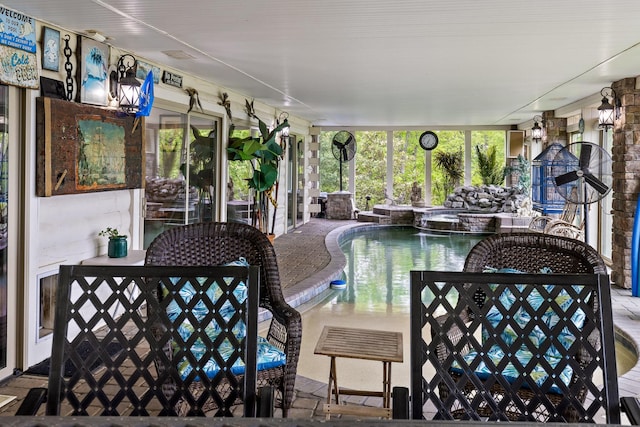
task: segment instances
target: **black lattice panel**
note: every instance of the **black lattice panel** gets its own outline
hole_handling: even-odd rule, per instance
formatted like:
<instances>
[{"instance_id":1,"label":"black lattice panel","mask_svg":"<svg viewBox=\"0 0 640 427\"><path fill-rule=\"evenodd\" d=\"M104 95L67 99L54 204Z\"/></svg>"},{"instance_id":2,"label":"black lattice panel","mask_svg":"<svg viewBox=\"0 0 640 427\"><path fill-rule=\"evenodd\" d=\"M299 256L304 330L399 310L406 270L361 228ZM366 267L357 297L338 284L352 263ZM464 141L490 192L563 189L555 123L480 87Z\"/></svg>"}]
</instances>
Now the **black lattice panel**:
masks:
<instances>
[{"instance_id":1,"label":"black lattice panel","mask_svg":"<svg viewBox=\"0 0 640 427\"><path fill-rule=\"evenodd\" d=\"M48 415L206 415L202 409L207 401L213 401L218 410L212 415L232 416L231 407L244 402L244 416L255 416L256 363L258 292L258 268L229 266L207 267L116 267L62 266L60 270L47 409ZM235 365L239 361L246 366L246 370ZM220 369L206 369L216 363Z\"/></svg>"},{"instance_id":2,"label":"black lattice panel","mask_svg":"<svg viewBox=\"0 0 640 427\"><path fill-rule=\"evenodd\" d=\"M606 413L608 423L620 423L609 281L607 275L579 275L425 272L415 271L411 276L412 418L432 417L439 419L508 420L594 422Z\"/></svg>"}]
</instances>

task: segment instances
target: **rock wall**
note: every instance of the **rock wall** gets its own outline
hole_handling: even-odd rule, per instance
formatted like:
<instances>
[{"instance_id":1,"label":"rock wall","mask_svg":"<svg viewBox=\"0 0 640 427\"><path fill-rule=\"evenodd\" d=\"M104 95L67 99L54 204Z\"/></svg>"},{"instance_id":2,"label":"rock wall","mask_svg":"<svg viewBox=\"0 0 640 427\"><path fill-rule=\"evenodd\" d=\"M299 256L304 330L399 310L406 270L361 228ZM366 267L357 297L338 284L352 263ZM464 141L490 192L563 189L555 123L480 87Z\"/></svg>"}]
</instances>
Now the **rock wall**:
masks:
<instances>
[{"instance_id":1,"label":"rock wall","mask_svg":"<svg viewBox=\"0 0 640 427\"><path fill-rule=\"evenodd\" d=\"M530 199L514 187L504 187L492 185L485 185L481 186L464 186L456 188L453 193L448 196L443 205L447 209L460 209L472 212L491 213L510 213L524 215L524 210L530 209Z\"/></svg>"}]
</instances>

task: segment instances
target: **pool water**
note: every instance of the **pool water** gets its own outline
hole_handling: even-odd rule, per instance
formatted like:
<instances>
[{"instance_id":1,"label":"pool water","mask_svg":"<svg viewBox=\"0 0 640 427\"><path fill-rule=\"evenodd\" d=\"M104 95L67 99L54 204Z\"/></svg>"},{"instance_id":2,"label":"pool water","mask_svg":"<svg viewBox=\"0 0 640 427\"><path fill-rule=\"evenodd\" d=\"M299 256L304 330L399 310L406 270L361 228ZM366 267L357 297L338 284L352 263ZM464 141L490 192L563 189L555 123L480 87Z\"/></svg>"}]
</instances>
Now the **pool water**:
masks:
<instances>
[{"instance_id":1,"label":"pool water","mask_svg":"<svg viewBox=\"0 0 640 427\"><path fill-rule=\"evenodd\" d=\"M357 231L342 242L341 247L347 259L345 270L346 289L329 291L317 300L308 305L308 309L302 306L303 334L301 352L298 367L298 375L327 383L329 370L329 357L313 354L317 341L325 325L394 331L403 332L403 344L404 362L392 364L392 386L410 386L409 309L410 300L409 283L409 271L416 270L461 271L468 251L484 236L462 235L433 235L408 227L381 227ZM337 358L338 384L343 387L382 390L382 363L378 362ZM631 350L617 344L616 348L619 374L631 368L637 359Z\"/></svg>"},{"instance_id":2,"label":"pool water","mask_svg":"<svg viewBox=\"0 0 640 427\"><path fill-rule=\"evenodd\" d=\"M410 302L409 281L409 271L416 270L462 271L466 254L483 236L457 235L433 235L408 227L379 227L356 232L341 243L341 247L346 257L345 278L347 285L346 289L330 292L323 301L303 313L303 335L298 374L318 381L327 382L329 369L329 357L312 354L324 325L386 330L403 332L404 363L392 365L392 386L400 385L409 386L409 306ZM381 390L382 363L369 361L337 359L339 385L347 387Z\"/></svg>"}]
</instances>

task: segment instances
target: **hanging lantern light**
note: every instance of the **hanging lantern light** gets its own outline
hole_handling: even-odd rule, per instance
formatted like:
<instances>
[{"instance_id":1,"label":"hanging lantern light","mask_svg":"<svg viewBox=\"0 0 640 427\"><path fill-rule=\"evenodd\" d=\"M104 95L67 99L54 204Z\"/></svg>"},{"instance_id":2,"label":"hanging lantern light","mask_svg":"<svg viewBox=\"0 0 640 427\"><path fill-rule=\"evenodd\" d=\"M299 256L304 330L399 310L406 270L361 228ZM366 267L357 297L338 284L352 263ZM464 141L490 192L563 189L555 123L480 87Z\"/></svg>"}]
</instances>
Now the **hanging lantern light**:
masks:
<instances>
[{"instance_id":1,"label":"hanging lantern light","mask_svg":"<svg viewBox=\"0 0 640 427\"><path fill-rule=\"evenodd\" d=\"M533 117L534 124L532 128L532 137L533 141L537 143L541 141L543 136L543 129L539 124L540 121L544 126L544 121L542 117L543 116L537 115Z\"/></svg>"},{"instance_id":2,"label":"hanging lantern light","mask_svg":"<svg viewBox=\"0 0 640 427\"><path fill-rule=\"evenodd\" d=\"M619 118L620 114L621 101L617 97L616 92L610 87L605 87L600 92L603 97L601 104L598 108L598 126L606 131L614 126L614 120ZM608 101L610 97L612 100L613 104Z\"/></svg>"}]
</instances>

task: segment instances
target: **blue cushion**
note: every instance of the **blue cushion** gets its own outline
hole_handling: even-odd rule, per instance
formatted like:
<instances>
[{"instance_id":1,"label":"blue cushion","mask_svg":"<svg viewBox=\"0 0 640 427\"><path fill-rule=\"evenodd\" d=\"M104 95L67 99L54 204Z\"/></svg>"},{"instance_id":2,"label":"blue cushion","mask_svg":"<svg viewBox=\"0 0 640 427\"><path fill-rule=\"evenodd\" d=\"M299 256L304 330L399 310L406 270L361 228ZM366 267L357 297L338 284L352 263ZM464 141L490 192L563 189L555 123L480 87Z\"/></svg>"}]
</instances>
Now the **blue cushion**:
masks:
<instances>
[{"instance_id":1,"label":"blue cushion","mask_svg":"<svg viewBox=\"0 0 640 427\"><path fill-rule=\"evenodd\" d=\"M286 356L281 350L271 344L264 337L258 337L257 354L257 370L269 369L284 365L286 361ZM177 330L182 339L186 342L194 332L194 328L189 320L185 319L178 325ZM237 350L228 340L224 340L216 350L226 362ZM179 291L177 297L188 303L197 292L191 284L187 283ZM182 313L182 309L175 299L168 304L166 311L172 323ZM235 309L231 301L225 301L219 311L219 313L227 323L235 313ZM199 322L209 313L209 309L203 301L199 301L191 311ZM199 338L189 350L197 360L201 360L206 350L204 342ZM221 369L213 358L205 362L203 369L209 378L213 378ZM219 324L213 320L205 328L205 333L213 342L222 330ZM233 291L234 297L239 303L243 303L247 297L247 289L245 284L241 281ZM214 283L205 292L214 305L223 294L222 290ZM232 332L239 342L246 337L246 327L243 321L235 322ZM184 380L193 369L188 360L184 358L176 365L181 376ZM236 375L244 373L245 367L241 359L237 359L231 370ZM230 266L245 266L249 265L243 257L238 260L228 264ZM174 342L174 353L179 350L178 344ZM173 284L177 283L180 278L171 278ZM167 290L163 287L163 295L167 294ZM200 284L207 280L202 278ZM229 284L233 278L228 278Z\"/></svg>"},{"instance_id":2,"label":"blue cushion","mask_svg":"<svg viewBox=\"0 0 640 427\"><path fill-rule=\"evenodd\" d=\"M507 327L501 327L499 334L499 339L509 345L513 343L531 319L530 311L520 308L513 315L513 319ZM543 327L536 325L528 334L529 340L535 345L541 345L548 337L548 331L556 325L560 319L558 313L549 307L540 317ZM516 299L516 295L509 289L505 289L498 298L504 309L500 309L495 305L490 308L486 316L487 320L492 327L497 330L506 310L510 309ZM572 321L579 330L583 327L585 320L585 312L581 309L573 309L573 300L564 288L554 299L564 314L573 312L570 317ZM551 345L542 356L554 369L563 358L555 345ZM565 326L556 338L566 350L575 342L576 338ZM531 309L537 311L544 301L539 291L534 289L527 296L527 301ZM522 345L516 352L515 357L525 367L534 355L526 345ZM531 379L539 385L545 382L548 377L543 367L537 364L531 374ZM501 373L508 381L512 382L521 375L511 362ZM504 357L504 352L495 344L488 350L488 355L496 365ZM482 361L476 369L476 375L485 380L492 373ZM572 371L571 366L566 366L560 375L560 379L566 386L570 382ZM500 269L486 268L484 272L507 273L523 273L514 269ZM471 363L478 355L475 349L464 356L465 362ZM482 332L483 343L489 338L489 332L485 328ZM556 393L561 393L560 388L555 385L549 390ZM458 363L453 363L453 370L462 373ZM551 292L555 285L545 285L546 290ZM519 291L524 290L526 285L515 285ZM542 269L539 273L550 273L550 269ZM494 291L498 285L489 285ZM575 290L580 291L581 286L574 286Z\"/></svg>"}]
</instances>

